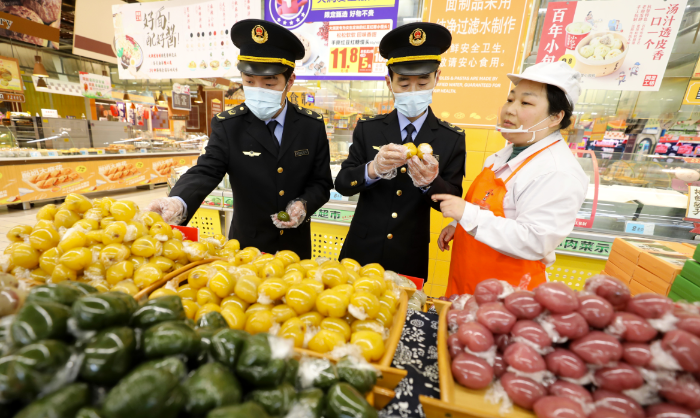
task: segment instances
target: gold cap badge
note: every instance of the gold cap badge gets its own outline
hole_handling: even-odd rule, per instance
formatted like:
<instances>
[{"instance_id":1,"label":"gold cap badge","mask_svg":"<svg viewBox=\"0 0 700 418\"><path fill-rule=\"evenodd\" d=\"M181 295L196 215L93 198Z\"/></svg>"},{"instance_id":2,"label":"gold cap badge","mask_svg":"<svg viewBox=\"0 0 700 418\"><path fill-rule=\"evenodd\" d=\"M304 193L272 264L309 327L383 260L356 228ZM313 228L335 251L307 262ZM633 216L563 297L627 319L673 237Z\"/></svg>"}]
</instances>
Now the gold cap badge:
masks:
<instances>
[{"instance_id":1,"label":"gold cap badge","mask_svg":"<svg viewBox=\"0 0 700 418\"><path fill-rule=\"evenodd\" d=\"M252 38L256 43L261 44L265 43L268 39L268 33L265 29L265 28L260 25L256 25L252 30Z\"/></svg>"},{"instance_id":2,"label":"gold cap badge","mask_svg":"<svg viewBox=\"0 0 700 418\"><path fill-rule=\"evenodd\" d=\"M423 44L426 40L426 35L425 33L422 29L418 28L411 32L411 33L409 37L409 42L414 46L419 46Z\"/></svg>"}]
</instances>

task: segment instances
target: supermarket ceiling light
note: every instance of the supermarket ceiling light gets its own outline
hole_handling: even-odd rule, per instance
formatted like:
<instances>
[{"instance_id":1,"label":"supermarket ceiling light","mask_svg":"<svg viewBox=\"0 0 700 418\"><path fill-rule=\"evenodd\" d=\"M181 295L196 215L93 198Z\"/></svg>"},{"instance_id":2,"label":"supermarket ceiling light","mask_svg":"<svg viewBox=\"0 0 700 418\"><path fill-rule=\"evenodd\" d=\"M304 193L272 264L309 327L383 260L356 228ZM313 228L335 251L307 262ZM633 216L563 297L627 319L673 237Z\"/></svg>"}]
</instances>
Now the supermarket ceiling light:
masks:
<instances>
[{"instance_id":1,"label":"supermarket ceiling light","mask_svg":"<svg viewBox=\"0 0 700 418\"><path fill-rule=\"evenodd\" d=\"M158 104L164 105L167 104L167 100L165 95L164 94L162 90L161 90L160 94L158 97Z\"/></svg>"},{"instance_id":2,"label":"supermarket ceiling light","mask_svg":"<svg viewBox=\"0 0 700 418\"><path fill-rule=\"evenodd\" d=\"M203 103L203 99L202 96L203 86L198 86L198 89L196 98L194 99L194 103L200 104Z\"/></svg>"},{"instance_id":3,"label":"supermarket ceiling light","mask_svg":"<svg viewBox=\"0 0 700 418\"><path fill-rule=\"evenodd\" d=\"M42 65L42 60L41 56L37 55L35 57L35 62L33 72L33 76L41 78L48 78L49 76L43 64Z\"/></svg>"},{"instance_id":4,"label":"supermarket ceiling light","mask_svg":"<svg viewBox=\"0 0 700 418\"><path fill-rule=\"evenodd\" d=\"M125 91L123 97L123 101L126 102L127 102L131 101L130 96L126 90Z\"/></svg>"},{"instance_id":5,"label":"supermarket ceiling light","mask_svg":"<svg viewBox=\"0 0 700 418\"><path fill-rule=\"evenodd\" d=\"M49 86L47 84L45 78L38 78L37 83L37 87L46 88Z\"/></svg>"}]
</instances>

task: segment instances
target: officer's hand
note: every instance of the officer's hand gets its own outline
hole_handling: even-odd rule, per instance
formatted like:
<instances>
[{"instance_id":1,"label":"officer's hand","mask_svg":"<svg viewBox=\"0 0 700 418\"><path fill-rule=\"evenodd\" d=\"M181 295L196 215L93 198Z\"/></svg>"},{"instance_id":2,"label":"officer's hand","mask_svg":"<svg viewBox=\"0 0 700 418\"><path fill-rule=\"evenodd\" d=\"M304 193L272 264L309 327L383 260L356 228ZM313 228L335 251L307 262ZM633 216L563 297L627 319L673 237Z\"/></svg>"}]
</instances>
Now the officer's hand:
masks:
<instances>
[{"instance_id":1,"label":"officer's hand","mask_svg":"<svg viewBox=\"0 0 700 418\"><path fill-rule=\"evenodd\" d=\"M445 218L452 218L459 222L463 216L466 205L466 201L461 198L457 196L446 194L436 194L431 197L434 202L440 202L440 208L442 213Z\"/></svg>"},{"instance_id":2,"label":"officer's hand","mask_svg":"<svg viewBox=\"0 0 700 418\"><path fill-rule=\"evenodd\" d=\"M306 212L305 201L301 199L295 199L287 204L286 212L289 214L290 220L285 222L279 220L277 214L270 215L274 225L278 228L283 229L296 228L303 223L306 216Z\"/></svg>"},{"instance_id":3,"label":"officer's hand","mask_svg":"<svg viewBox=\"0 0 700 418\"><path fill-rule=\"evenodd\" d=\"M186 208L180 199L169 197L154 199L145 209L147 211L152 211L160 214L163 219L166 223L178 225L186 219Z\"/></svg>"},{"instance_id":4,"label":"officer's hand","mask_svg":"<svg viewBox=\"0 0 700 418\"><path fill-rule=\"evenodd\" d=\"M414 186L419 187L427 187L437 178L439 169L439 163L432 155L426 154L422 160L415 156L414 156L408 161L409 175L412 178Z\"/></svg>"},{"instance_id":5,"label":"officer's hand","mask_svg":"<svg viewBox=\"0 0 700 418\"><path fill-rule=\"evenodd\" d=\"M438 247L441 251L450 250L449 242L453 240L455 233L456 229L457 228L451 225L447 225L441 232L438 238L437 243Z\"/></svg>"},{"instance_id":6,"label":"officer's hand","mask_svg":"<svg viewBox=\"0 0 700 418\"><path fill-rule=\"evenodd\" d=\"M395 144L389 144L381 147L374 160L374 171L376 172L377 176L383 179L393 179L397 174L396 169L406 164L406 149L403 145Z\"/></svg>"}]
</instances>

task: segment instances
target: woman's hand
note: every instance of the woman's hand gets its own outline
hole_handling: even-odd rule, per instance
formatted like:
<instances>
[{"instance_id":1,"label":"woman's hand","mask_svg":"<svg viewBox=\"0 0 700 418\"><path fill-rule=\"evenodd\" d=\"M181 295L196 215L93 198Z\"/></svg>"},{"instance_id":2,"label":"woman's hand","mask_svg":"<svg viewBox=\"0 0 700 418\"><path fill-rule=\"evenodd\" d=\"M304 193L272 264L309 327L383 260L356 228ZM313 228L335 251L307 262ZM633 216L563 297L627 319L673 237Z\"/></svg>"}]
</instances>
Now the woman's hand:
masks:
<instances>
[{"instance_id":1,"label":"woman's hand","mask_svg":"<svg viewBox=\"0 0 700 418\"><path fill-rule=\"evenodd\" d=\"M441 201L440 206L443 216L448 218L452 218L459 222L463 216L466 204L466 201L460 197L452 195L446 194L436 194L431 197L434 202Z\"/></svg>"},{"instance_id":2,"label":"woman's hand","mask_svg":"<svg viewBox=\"0 0 700 418\"><path fill-rule=\"evenodd\" d=\"M451 225L447 225L441 232L439 236L437 241L438 247L441 251L450 250L449 242L453 240L456 229L457 228Z\"/></svg>"}]
</instances>

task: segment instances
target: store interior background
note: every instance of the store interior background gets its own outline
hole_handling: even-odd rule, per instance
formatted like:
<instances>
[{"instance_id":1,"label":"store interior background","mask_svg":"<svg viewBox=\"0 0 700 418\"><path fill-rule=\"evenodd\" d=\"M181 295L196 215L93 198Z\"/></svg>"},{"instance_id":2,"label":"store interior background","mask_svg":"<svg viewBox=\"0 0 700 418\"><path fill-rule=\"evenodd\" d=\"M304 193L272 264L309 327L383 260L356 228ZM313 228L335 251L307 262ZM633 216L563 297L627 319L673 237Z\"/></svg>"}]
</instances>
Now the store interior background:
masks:
<instances>
[{"instance_id":1,"label":"store interior background","mask_svg":"<svg viewBox=\"0 0 700 418\"><path fill-rule=\"evenodd\" d=\"M166 139L171 146L189 138L201 138L209 132L209 104L214 97L223 102L226 110L244 101L239 79L119 80L116 65L72 55L71 6L74 0L63 2L61 45L57 51L32 46L0 37L0 55L18 59L23 72L26 100L22 105L0 102L0 110L3 114L2 124L19 140L27 129L27 118L15 117L8 112L24 111L35 126L42 109L55 109L60 117L50 122L52 128L94 125L101 129L89 146L100 147L136 138L150 138L153 150L161 147L152 143L154 139ZM650 193L659 195L659 205L668 209L648 215L664 226L656 228L655 234L659 239L693 240L692 223L684 221L677 204L663 205L676 198L662 193L674 190L675 169L682 168L700 171L700 163L686 158L700 156L700 105L683 105L683 97L700 58L700 0L689 0L660 89L656 92L584 90L575 111L575 123L564 133L573 148L594 150L599 159L601 184L634 187L646 196ZM337 173L352 141L352 132L360 116L387 113L394 109L391 94L383 81L324 81L298 80L288 95L290 101L323 114L331 146L333 174ZM80 71L95 74L107 73L111 77L114 100L110 101L39 91L31 74L38 53L49 75L49 84L78 84ZM481 170L484 160L505 145L505 140L492 129L466 129L467 162L464 183L464 193ZM451 253L438 251L436 244L438 234L449 221L433 210L431 217L430 267L426 294L433 296L443 296L446 287ZM625 222L631 219L635 212L605 201L605 193L601 193L593 232L625 234ZM535 1L536 16L531 16L528 36L523 35L525 52L523 69L535 63L544 18L549 0ZM600 271L605 259L579 259L559 254L562 265L550 267L550 273L579 279ZM198 86L202 86L203 104L193 103L193 111L183 115L171 107L172 87L174 83L191 85L194 101ZM423 5L421 0L399 0L399 24L420 20ZM662 155L653 155L665 147L664 136L685 138L682 144L691 145L690 155L676 155L668 150ZM126 109L125 117L111 115L115 106ZM11 145L0 136L0 150ZM35 134L49 136L38 128L32 125ZM593 170L583 158L581 163L587 171ZM129 109L134 110L135 122L129 119ZM157 103L161 93L165 95L166 102ZM131 99L126 104L122 99L126 92ZM187 143L195 148L200 142L194 141ZM480 100L477 96L464 100ZM173 121L171 116L181 116Z\"/></svg>"}]
</instances>

